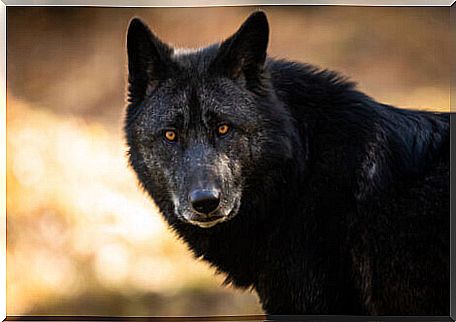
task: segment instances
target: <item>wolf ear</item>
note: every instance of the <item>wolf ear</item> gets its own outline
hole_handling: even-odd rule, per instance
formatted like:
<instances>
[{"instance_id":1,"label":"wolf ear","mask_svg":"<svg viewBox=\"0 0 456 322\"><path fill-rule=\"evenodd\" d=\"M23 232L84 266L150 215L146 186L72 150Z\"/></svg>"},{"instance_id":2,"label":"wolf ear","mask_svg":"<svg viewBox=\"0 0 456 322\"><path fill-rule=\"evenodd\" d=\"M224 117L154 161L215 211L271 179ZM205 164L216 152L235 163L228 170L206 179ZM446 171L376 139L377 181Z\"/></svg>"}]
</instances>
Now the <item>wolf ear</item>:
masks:
<instances>
[{"instance_id":1,"label":"wolf ear","mask_svg":"<svg viewBox=\"0 0 456 322\"><path fill-rule=\"evenodd\" d=\"M129 82L129 101L133 104L142 101L149 91L153 90L157 84L159 80L164 79L168 72L167 70L170 66L172 49L158 39L140 19L135 18L130 21L127 36L128 68L129 72L128 80Z\"/></svg>"},{"instance_id":2,"label":"wolf ear","mask_svg":"<svg viewBox=\"0 0 456 322\"><path fill-rule=\"evenodd\" d=\"M250 15L235 34L221 43L216 57L211 67L231 78L236 79L241 76L245 77L246 81L258 80L262 70L265 61L269 35L269 27L267 18L264 12L258 11Z\"/></svg>"}]
</instances>

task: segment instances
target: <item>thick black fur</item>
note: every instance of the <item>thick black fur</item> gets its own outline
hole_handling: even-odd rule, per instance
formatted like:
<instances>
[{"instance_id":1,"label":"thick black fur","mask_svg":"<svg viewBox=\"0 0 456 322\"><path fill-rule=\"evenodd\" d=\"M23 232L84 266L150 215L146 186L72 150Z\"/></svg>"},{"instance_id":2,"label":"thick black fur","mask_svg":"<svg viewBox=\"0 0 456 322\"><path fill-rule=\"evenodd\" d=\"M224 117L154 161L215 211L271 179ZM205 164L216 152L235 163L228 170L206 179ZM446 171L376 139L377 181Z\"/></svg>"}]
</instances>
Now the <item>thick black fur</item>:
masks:
<instances>
[{"instance_id":1,"label":"thick black fur","mask_svg":"<svg viewBox=\"0 0 456 322\"><path fill-rule=\"evenodd\" d=\"M300 63L267 58L268 24L264 12L254 12L237 32L225 42L191 52L178 52L162 42L138 19L132 19L128 34L130 98L125 126L131 164L144 188L156 202L168 223L187 243L195 255L209 262L227 276L227 283L256 290L265 311L272 314L449 315L449 114L400 109L379 103L355 89L355 85L336 73ZM220 210L227 218L210 228L203 228L187 221L194 216L187 203L187 196L193 185L202 182L218 182L224 198ZM210 130L222 121L230 123L231 134L219 139ZM168 127L177 131L178 142L165 142L162 133Z\"/></svg>"}]
</instances>

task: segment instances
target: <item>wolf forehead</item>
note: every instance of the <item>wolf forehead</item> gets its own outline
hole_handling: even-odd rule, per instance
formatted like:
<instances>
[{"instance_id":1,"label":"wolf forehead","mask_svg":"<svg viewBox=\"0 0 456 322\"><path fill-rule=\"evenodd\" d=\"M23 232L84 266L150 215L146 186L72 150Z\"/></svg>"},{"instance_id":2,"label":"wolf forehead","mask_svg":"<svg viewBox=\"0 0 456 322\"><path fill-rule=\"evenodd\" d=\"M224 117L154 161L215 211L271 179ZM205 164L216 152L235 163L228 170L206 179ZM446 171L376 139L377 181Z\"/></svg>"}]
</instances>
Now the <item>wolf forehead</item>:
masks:
<instances>
[{"instance_id":1,"label":"wolf forehead","mask_svg":"<svg viewBox=\"0 0 456 322\"><path fill-rule=\"evenodd\" d=\"M199 125L203 123L210 123L207 125L213 125L218 122L228 122L234 125L245 126L249 119L255 119L256 112L252 101L248 95L240 95L237 88L231 88L222 80L208 80L202 79L184 80L177 77L163 82L157 89L136 108L142 110L140 118L143 126L145 121L152 128L174 127L179 128L188 127L192 125ZM128 112L134 112L133 109Z\"/></svg>"}]
</instances>

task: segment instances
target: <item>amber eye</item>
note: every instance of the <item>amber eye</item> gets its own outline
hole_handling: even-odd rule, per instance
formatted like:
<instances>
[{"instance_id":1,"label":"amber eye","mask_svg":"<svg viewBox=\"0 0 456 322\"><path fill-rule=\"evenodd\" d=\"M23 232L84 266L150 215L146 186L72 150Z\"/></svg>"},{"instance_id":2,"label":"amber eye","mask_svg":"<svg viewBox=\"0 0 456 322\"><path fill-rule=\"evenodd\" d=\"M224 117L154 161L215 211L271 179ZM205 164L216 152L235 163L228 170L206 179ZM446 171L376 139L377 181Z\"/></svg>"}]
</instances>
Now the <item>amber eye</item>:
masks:
<instances>
[{"instance_id":1,"label":"amber eye","mask_svg":"<svg viewBox=\"0 0 456 322\"><path fill-rule=\"evenodd\" d=\"M225 124L223 124L219 126L218 127L217 131L218 135L225 135L229 132L230 128L229 125Z\"/></svg>"},{"instance_id":2,"label":"amber eye","mask_svg":"<svg viewBox=\"0 0 456 322\"><path fill-rule=\"evenodd\" d=\"M164 138L165 136L166 140L170 142L174 142L175 141L177 136L175 131L171 130L166 130L164 133Z\"/></svg>"}]
</instances>

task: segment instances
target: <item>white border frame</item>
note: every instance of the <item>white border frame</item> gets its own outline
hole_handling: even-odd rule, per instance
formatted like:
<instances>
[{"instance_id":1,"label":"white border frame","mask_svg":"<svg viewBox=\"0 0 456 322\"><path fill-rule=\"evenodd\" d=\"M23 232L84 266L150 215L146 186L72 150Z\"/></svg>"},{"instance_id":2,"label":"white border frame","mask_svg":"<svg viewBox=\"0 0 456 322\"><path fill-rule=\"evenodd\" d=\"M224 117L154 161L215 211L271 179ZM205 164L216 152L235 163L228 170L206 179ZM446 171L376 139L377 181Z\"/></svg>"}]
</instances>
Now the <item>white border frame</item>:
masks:
<instances>
[{"instance_id":1,"label":"white border frame","mask_svg":"<svg viewBox=\"0 0 456 322\"><path fill-rule=\"evenodd\" d=\"M0 264L0 317L2 318L6 317L6 6L3 2L0 2L0 147L5 153L0 153L0 179L2 179L0 183Z\"/></svg>"},{"instance_id":2,"label":"white border frame","mask_svg":"<svg viewBox=\"0 0 456 322\"><path fill-rule=\"evenodd\" d=\"M355 6L444 6L449 7L453 6L456 0L353 0L349 1L339 0L288 0L278 4L276 0L252 0L248 1L236 0L142 0L73 0L69 1L61 0L0 0L0 147L5 153L0 153L0 268L0 316L2 320L6 319L6 67L6 30L7 6L75 6L98 7L191 7L236 6L281 5L279 6L294 5L332 5ZM454 283L452 279L454 274L450 274L450 299L452 298ZM453 303L450 307L450 317L456 317L456 311ZM450 26L456 26L456 18L451 15L455 21L450 20ZM456 112L452 110L454 104L450 104L450 112ZM454 253L450 243L450 256ZM450 102L453 89L450 87ZM450 218L450 227L454 225ZM453 212L450 206L450 217ZM456 31L454 29L452 34L456 35ZM450 141L450 146L455 144ZM454 237L450 236L452 242ZM452 71L456 74L456 69ZM450 177L452 172L450 167Z\"/></svg>"},{"instance_id":3,"label":"white border frame","mask_svg":"<svg viewBox=\"0 0 456 322\"><path fill-rule=\"evenodd\" d=\"M289 0L281 2L276 0L251 0L247 1L237 0L167 0L134 0L130 1L126 0L73 0L69 1L61 0L0 0L5 6L72 6L117 7L192 7L227 6L247 6L270 5L333 5L356 6L451 6L456 0L362 0L353 0L349 1L339 0Z\"/></svg>"}]
</instances>

